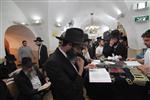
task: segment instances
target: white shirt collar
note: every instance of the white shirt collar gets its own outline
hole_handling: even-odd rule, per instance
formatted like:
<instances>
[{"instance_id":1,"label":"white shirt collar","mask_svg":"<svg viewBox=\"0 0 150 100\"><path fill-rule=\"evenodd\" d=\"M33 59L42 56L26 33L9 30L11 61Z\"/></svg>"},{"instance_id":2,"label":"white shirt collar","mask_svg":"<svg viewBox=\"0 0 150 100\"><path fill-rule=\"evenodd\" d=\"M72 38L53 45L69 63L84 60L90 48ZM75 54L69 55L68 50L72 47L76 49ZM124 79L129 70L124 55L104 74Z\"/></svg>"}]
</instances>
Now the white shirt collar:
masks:
<instances>
[{"instance_id":1,"label":"white shirt collar","mask_svg":"<svg viewBox=\"0 0 150 100\"><path fill-rule=\"evenodd\" d=\"M67 58L67 54L59 47L58 48L63 55ZM78 71L74 64L70 61L70 62L76 71L77 73Z\"/></svg>"},{"instance_id":2,"label":"white shirt collar","mask_svg":"<svg viewBox=\"0 0 150 100\"><path fill-rule=\"evenodd\" d=\"M59 47L58 48L63 55L67 58L67 54Z\"/></svg>"}]
</instances>

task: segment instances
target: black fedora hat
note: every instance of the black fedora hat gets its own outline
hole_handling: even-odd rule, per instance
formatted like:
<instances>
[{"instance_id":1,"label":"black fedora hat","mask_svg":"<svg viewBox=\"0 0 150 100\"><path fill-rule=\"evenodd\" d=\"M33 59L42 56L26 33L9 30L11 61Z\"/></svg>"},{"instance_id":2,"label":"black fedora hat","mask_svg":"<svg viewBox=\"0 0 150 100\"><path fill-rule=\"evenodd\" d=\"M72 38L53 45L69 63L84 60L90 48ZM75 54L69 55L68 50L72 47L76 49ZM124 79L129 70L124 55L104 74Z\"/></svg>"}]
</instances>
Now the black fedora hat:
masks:
<instances>
[{"instance_id":1,"label":"black fedora hat","mask_svg":"<svg viewBox=\"0 0 150 100\"><path fill-rule=\"evenodd\" d=\"M34 42L40 41L38 42L43 42L43 39L42 41L41 37L37 37L35 41L34 39Z\"/></svg>"},{"instance_id":2,"label":"black fedora hat","mask_svg":"<svg viewBox=\"0 0 150 100\"><path fill-rule=\"evenodd\" d=\"M25 68L29 68L33 66L34 64L33 62L32 64L32 59L29 57L24 57L23 56L22 61L20 65Z\"/></svg>"},{"instance_id":3,"label":"black fedora hat","mask_svg":"<svg viewBox=\"0 0 150 100\"><path fill-rule=\"evenodd\" d=\"M63 41L67 41L72 43L81 44L84 42L84 33L82 29L78 28L71 28L67 29L63 36L59 37L56 36L56 38Z\"/></svg>"},{"instance_id":4,"label":"black fedora hat","mask_svg":"<svg viewBox=\"0 0 150 100\"><path fill-rule=\"evenodd\" d=\"M98 38L97 36L97 40L101 40L102 38L100 35Z\"/></svg>"},{"instance_id":5,"label":"black fedora hat","mask_svg":"<svg viewBox=\"0 0 150 100\"><path fill-rule=\"evenodd\" d=\"M85 33L84 36L84 42L89 41L93 40L91 39L89 39L88 34Z\"/></svg>"}]
</instances>

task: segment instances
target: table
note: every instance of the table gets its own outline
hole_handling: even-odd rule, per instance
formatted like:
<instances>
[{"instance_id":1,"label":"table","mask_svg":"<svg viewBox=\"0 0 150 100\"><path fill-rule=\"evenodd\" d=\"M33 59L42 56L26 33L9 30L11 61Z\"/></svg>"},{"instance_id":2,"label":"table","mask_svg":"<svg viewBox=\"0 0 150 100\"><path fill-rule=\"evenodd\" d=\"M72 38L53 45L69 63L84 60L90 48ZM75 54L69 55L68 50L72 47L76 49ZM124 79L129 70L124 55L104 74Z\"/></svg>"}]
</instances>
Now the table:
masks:
<instances>
[{"instance_id":1,"label":"table","mask_svg":"<svg viewBox=\"0 0 150 100\"><path fill-rule=\"evenodd\" d=\"M141 86L137 84L133 83L132 84L128 84L127 80L125 79L130 78L132 79L133 77L128 68L123 68L123 69L125 72L124 76L123 74L119 74L113 75L113 79L114 78L112 83L89 83L89 75L86 75L86 77L84 77L85 81L85 86L87 90L87 95L93 100L149 100L150 98L150 95L148 95L148 90L150 90L150 82L147 82L145 86ZM110 67L111 68L116 66L114 65L112 66L108 65L110 66L106 65L108 66L103 65L103 67L106 67L109 72ZM148 97L149 99L147 99ZM118 68L118 65L117 66Z\"/></svg>"}]
</instances>

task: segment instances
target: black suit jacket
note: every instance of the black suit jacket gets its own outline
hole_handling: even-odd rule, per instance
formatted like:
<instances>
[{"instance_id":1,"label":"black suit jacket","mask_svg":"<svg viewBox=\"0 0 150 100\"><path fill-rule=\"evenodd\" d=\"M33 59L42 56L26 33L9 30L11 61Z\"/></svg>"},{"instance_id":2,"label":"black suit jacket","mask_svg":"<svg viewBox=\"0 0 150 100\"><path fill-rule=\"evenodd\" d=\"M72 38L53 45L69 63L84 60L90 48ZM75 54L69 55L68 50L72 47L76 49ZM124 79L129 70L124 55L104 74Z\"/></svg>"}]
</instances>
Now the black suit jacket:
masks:
<instances>
[{"instance_id":1,"label":"black suit jacket","mask_svg":"<svg viewBox=\"0 0 150 100\"><path fill-rule=\"evenodd\" d=\"M46 48L46 46L42 44L41 48L40 53L39 66L42 67L45 62L48 58L47 46Z\"/></svg>"},{"instance_id":2,"label":"black suit jacket","mask_svg":"<svg viewBox=\"0 0 150 100\"><path fill-rule=\"evenodd\" d=\"M115 46L111 47L110 48L109 44L105 44L103 49L103 53L105 57L112 56L113 52L115 56L116 55L121 55L123 60L126 60L127 56L127 49L122 43L118 43L116 46L115 48Z\"/></svg>"},{"instance_id":3,"label":"black suit jacket","mask_svg":"<svg viewBox=\"0 0 150 100\"><path fill-rule=\"evenodd\" d=\"M6 82L3 82L0 78L0 100L13 100L13 99L5 83Z\"/></svg>"},{"instance_id":4,"label":"black suit jacket","mask_svg":"<svg viewBox=\"0 0 150 100\"><path fill-rule=\"evenodd\" d=\"M103 50L103 54L105 57L112 56L112 53L114 53L114 47L109 46L109 43L107 43L106 45L105 43Z\"/></svg>"},{"instance_id":5,"label":"black suit jacket","mask_svg":"<svg viewBox=\"0 0 150 100\"><path fill-rule=\"evenodd\" d=\"M49 77L52 84L52 92L54 100L83 100L83 82L82 77L78 75L78 74L71 63L70 63L69 59L68 59L62 54L58 48L57 48L55 52L51 55L47 61L44 66L46 70L48 77Z\"/></svg>"},{"instance_id":6,"label":"black suit jacket","mask_svg":"<svg viewBox=\"0 0 150 100\"><path fill-rule=\"evenodd\" d=\"M16 84L19 91L19 99L22 100L32 100L32 99L35 95L39 93L37 89L33 89L33 88L32 84L30 80L25 74L23 71L20 71L20 73L16 75L14 79ZM39 78L42 84L42 86L45 82L44 78L40 72L38 71L37 70L37 75ZM38 100L40 99L35 99Z\"/></svg>"}]
</instances>

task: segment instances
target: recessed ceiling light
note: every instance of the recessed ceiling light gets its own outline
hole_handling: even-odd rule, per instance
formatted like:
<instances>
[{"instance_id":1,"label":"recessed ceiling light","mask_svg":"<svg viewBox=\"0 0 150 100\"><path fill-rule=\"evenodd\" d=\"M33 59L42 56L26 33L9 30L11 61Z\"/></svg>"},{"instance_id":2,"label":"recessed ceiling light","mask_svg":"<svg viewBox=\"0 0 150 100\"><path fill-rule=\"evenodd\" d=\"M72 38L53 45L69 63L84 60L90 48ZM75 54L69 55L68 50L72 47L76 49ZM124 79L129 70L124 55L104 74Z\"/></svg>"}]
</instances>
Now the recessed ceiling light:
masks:
<instances>
[{"instance_id":1,"label":"recessed ceiling light","mask_svg":"<svg viewBox=\"0 0 150 100\"><path fill-rule=\"evenodd\" d=\"M20 23L23 25L26 25L26 23L24 22Z\"/></svg>"},{"instance_id":2,"label":"recessed ceiling light","mask_svg":"<svg viewBox=\"0 0 150 100\"><path fill-rule=\"evenodd\" d=\"M41 17L37 16L33 16L33 20L41 20Z\"/></svg>"},{"instance_id":3,"label":"recessed ceiling light","mask_svg":"<svg viewBox=\"0 0 150 100\"><path fill-rule=\"evenodd\" d=\"M121 15L122 13L120 9L118 8L116 8L116 11L118 15Z\"/></svg>"},{"instance_id":4,"label":"recessed ceiling light","mask_svg":"<svg viewBox=\"0 0 150 100\"><path fill-rule=\"evenodd\" d=\"M40 23L40 20L36 20L35 23Z\"/></svg>"},{"instance_id":5,"label":"recessed ceiling light","mask_svg":"<svg viewBox=\"0 0 150 100\"><path fill-rule=\"evenodd\" d=\"M56 19L57 24L58 23L61 23L62 22L62 18L60 17Z\"/></svg>"}]
</instances>

